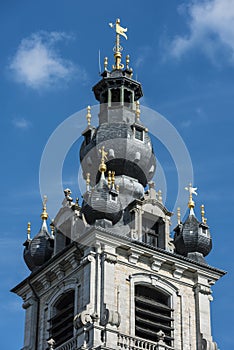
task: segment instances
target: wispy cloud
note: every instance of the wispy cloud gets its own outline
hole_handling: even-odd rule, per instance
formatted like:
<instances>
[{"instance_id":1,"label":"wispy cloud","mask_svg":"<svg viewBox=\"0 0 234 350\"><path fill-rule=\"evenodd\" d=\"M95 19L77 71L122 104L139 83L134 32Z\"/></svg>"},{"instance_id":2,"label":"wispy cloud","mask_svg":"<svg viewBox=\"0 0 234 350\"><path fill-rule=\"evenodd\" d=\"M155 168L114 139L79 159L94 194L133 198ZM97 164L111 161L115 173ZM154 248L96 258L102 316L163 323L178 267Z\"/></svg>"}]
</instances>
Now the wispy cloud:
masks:
<instances>
[{"instance_id":1,"label":"wispy cloud","mask_svg":"<svg viewBox=\"0 0 234 350\"><path fill-rule=\"evenodd\" d=\"M73 78L75 71L77 76L82 80L87 78L85 71L76 66L69 60L63 58L59 52L58 47L59 42L69 41L73 37L61 32L48 32L42 31L33 34L30 36L22 40L14 56L11 60L9 67L13 74L14 79L19 82L24 84L29 87L37 90L46 87L59 86L59 83L64 83L64 81L68 81Z\"/></svg>"},{"instance_id":2,"label":"wispy cloud","mask_svg":"<svg viewBox=\"0 0 234 350\"><path fill-rule=\"evenodd\" d=\"M219 59L223 58L229 63L234 64L234 8L233 0L204 0L202 1L193 1L189 4L179 8L179 13L188 15L188 20L189 34L182 36L176 36L169 46L170 54L174 57L179 58L187 52L195 48L201 51L215 63L217 64Z\"/></svg>"},{"instance_id":3,"label":"wispy cloud","mask_svg":"<svg viewBox=\"0 0 234 350\"><path fill-rule=\"evenodd\" d=\"M31 122L27 120L24 118L16 118L18 119L13 119L12 122L13 126L18 129L25 130L29 129L31 126Z\"/></svg>"}]
</instances>

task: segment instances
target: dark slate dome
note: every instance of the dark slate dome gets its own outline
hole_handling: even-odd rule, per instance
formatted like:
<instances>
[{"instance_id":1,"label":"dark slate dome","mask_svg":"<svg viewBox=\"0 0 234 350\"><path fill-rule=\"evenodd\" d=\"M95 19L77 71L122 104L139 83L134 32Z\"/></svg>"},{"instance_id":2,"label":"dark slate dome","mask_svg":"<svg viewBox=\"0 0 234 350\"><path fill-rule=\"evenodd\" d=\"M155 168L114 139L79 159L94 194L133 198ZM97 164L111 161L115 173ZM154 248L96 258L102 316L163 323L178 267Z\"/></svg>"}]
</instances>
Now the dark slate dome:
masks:
<instances>
[{"instance_id":1,"label":"dark slate dome","mask_svg":"<svg viewBox=\"0 0 234 350\"><path fill-rule=\"evenodd\" d=\"M98 145L102 145L105 144L105 148L109 150L107 166L109 170L115 171L116 176L123 175L131 177L137 180L145 187L147 182L151 180L155 172L156 166L156 160L154 154L150 137L146 128L142 125L134 123L133 124L122 122L110 123L102 123L96 130L88 145L85 139L80 150L80 159L84 175L85 173L97 174L96 178L96 182L98 182L100 174L98 171L99 161L100 158ZM137 139L135 135L136 131L136 128L139 134L138 138L142 137L142 140Z\"/></svg>"},{"instance_id":2,"label":"dark slate dome","mask_svg":"<svg viewBox=\"0 0 234 350\"><path fill-rule=\"evenodd\" d=\"M42 226L39 232L32 240L28 240L24 243L25 247L23 255L26 264L31 271L33 271L41 266L47 261L51 258L53 251L53 240L50 236L48 232L47 226L45 221L43 221Z\"/></svg>"},{"instance_id":3,"label":"dark slate dome","mask_svg":"<svg viewBox=\"0 0 234 350\"><path fill-rule=\"evenodd\" d=\"M88 224L93 225L96 220L100 220L105 219L112 222L114 226L121 218L122 214L122 210L120 202L118 196L118 192L114 189L109 189L107 182L104 177L103 173L99 182L90 192L85 193L82 207L82 211Z\"/></svg>"},{"instance_id":4,"label":"dark slate dome","mask_svg":"<svg viewBox=\"0 0 234 350\"><path fill-rule=\"evenodd\" d=\"M199 222L195 216L195 215L190 213L190 214L184 223L179 224L174 230L175 231L174 240L174 244L176 249L176 253L199 261L204 262L203 256L204 257L208 255L212 248L212 241L210 233L209 228L204 222Z\"/></svg>"},{"instance_id":5,"label":"dark slate dome","mask_svg":"<svg viewBox=\"0 0 234 350\"><path fill-rule=\"evenodd\" d=\"M28 225L28 237L25 243L23 244L25 247L23 254L25 262L28 267L32 272L41 266L51 258L53 252L54 240L49 234L46 221L48 217L46 210L46 196L43 203L43 211L41 215L42 223L40 230L36 236L32 240L30 237L30 222Z\"/></svg>"}]
</instances>

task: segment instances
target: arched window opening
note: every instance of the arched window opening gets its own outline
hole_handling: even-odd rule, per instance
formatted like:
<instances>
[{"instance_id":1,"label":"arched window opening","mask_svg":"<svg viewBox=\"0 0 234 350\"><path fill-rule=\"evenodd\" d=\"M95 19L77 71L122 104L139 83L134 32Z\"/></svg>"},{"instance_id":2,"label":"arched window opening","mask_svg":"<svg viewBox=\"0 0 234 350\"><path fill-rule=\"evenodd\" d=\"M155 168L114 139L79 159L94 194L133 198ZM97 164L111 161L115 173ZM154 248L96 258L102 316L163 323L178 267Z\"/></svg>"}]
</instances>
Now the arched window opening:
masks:
<instances>
[{"instance_id":1,"label":"arched window opening","mask_svg":"<svg viewBox=\"0 0 234 350\"><path fill-rule=\"evenodd\" d=\"M165 333L165 338L164 340L167 345L171 346L173 341L172 334L173 330L172 325L173 320L172 315L172 309L170 305L170 297L154 288L143 285L135 285L135 336L148 340L156 342L158 341L157 333L161 330Z\"/></svg>"},{"instance_id":2,"label":"arched window opening","mask_svg":"<svg viewBox=\"0 0 234 350\"><path fill-rule=\"evenodd\" d=\"M53 316L50 321L50 333L51 337L55 340L56 347L62 344L73 337L73 329L74 307L74 290L70 290L72 291L67 292L60 297L58 301L54 304Z\"/></svg>"}]
</instances>

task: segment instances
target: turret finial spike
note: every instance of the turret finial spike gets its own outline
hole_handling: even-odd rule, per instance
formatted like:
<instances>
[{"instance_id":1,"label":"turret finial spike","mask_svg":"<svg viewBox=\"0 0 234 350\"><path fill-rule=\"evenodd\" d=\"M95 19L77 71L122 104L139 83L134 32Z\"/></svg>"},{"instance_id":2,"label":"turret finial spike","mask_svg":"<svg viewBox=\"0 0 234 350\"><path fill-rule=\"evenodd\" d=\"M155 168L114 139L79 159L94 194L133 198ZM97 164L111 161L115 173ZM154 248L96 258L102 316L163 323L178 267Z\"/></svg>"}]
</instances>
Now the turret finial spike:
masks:
<instances>
[{"instance_id":1,"label":"turret finial spike","mask_svg":"<svg viewBox=\"0 0 234 350\"><path fill-rule=\"evenodd\" d=\"M107 71L108 69L108 57L105 57L104 60L104 70Z\"/></svg>"},{"instance_id":2,"label":"turret finial spike","mask_svg":"<svg viewBox=\"0 0 234 350\"><path fill-rule=\"evenodd\" d=\"M128 54L126 57L126 69L129 70L130 69L129 65L130 61L130 57Z\"/></svg>"},{"instance_id":3,"label":"turret finial spike","mask_svg":"<svg viewBox=\"0 0 234 350\"><path fill-rule=\"evenodd\" d=\"M111 188L111 171L108 171L108 187Z\"/></svg>"},{"instance_id":4,"label":"turret finial spike","mask_svg":"<svg viewBox=\"0 0 234 350\"><path fill-rule=\"evenodd\" d=\"M205 223L205 219L206 221L205 216L205 208L203 204L202 204L200 208L201 210L201 215L202 223Z\"/></svg>"},{"instance_id":5,"label":"turret finial spike","mask_svg":"<svg viewBox=\"0 0 234 350\"><path fill-rule=\"evenodd\" d=\"M177 221L178 225L181 224L181 211L179 206L177 209Z\"/></svg>"},{"instance_id":6,"label":"turret finial spike","mask_svg":"<svg viewBox=\"0 0 234 350\"><path fill-rule=\"evenodd\" d=\"M161 204L162 202L162 191L160 190L158 190L158 200Z\"/></svg>"},{"instance_id":7,"label":"turret finial spike","mask_svg":"<svg viewBox=\"0 0 234 350\"><path fill-rule=\"evenodd\" d=\"M30 238L31 230L31 224L32 223L28 222L27 227L27 240L28 240L32 239Z\"/></svg>"},{"instance_id":8,"label":"turret finial spike","mask_svg":"<svg viewBox=\"0 0 234 350\"><path fill-rule=\"evenodd\" d=\"M47 220L48 218L47 208L46 205L47 201L47 197L48 196L44 195L43 200L43 211L41 215L41 219L43 220Z\"/></svg>"},{"instance_id":9,"label":"turret finial spike","mask_svg":"<svg viewBox=\"0 0 234 350\"><path fill-rule=\"evenodd\" d=\"M138 101L136 101L136 109L135 114L136 118L136 122L139 122L140 118L140 111L141 113L140 108L140 102Z\"/></svg>"},{"instance_id":10,"label":"turret finial spike","mask_svg":"<svg viewBox=\"0 0 234 350\"><path fill-rule=\"evenodd\" d=\"M115 171L112 171L111 176L112 189L116 188L115 187Z\"/></svg>"},{"instance_id":11,"label":"turret finial spike","mask_svg":"<svg viewBox=\"0 0 234 350\"><path fill-rule=\"evenodd\" d=\"M197 191L196 193L197 188L193 187L191 183L190 183L188 187L185 187L185 191L186 189L189 193L189 198L188 207L190 210L190 215L194 215L194 211L193 210L195 206L195 202L193 200L193 194L197 195Z\"/></svg>"},{"instance_id":12,"label":"turret finial spike","mask_svg":"<svg viewBox=\"0 0 234 350\"><path fill-rule=\"evenodd\" d=\"M87 192L90 191L90 173L87 173L86 176L86 190Z\"/></svg>"},{"instance_id":13,"label":"turret finial spike","mask_svg":"<svg viewBox=\"0 0 234 350\"><path fill-rule=\"evenodd\" d=\"M105 148L103 145L100 150L99 148L99 152L101 153L101 162L99 166L99 170L103 175L106 172L107 168L105 162L107 160L107 156L108 152L105 152Z\"/></svg>"},{"instance_id":14,"label":"turret finial spike","mask_svg":"<svg viewBox=\"0 0 234 350\"><path fill-rule=\"evenodd\" d=\"M86 117L88 125L89 127L91 123L91 108L88 104L87 108L87 112Z\"/></svg>"}]
</instances>

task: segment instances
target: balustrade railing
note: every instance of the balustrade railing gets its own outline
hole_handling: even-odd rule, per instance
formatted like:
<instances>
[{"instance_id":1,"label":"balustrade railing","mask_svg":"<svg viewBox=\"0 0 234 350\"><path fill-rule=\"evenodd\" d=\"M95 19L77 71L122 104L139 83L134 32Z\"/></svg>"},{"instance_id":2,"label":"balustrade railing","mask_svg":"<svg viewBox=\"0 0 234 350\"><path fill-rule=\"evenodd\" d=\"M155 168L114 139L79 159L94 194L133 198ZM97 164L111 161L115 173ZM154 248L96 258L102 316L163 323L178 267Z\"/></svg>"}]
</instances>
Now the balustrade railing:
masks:
<instances>
[{"instance_id":1,"label":"balustrade railing","mask_svg":"<svg viewBox=\"0 0 234 350\"><path fill-rule=\"evenodd\" d=\"M75 337L73 337L73 338L67 341L61 345L57 347L55 345L54 350L74 350L76 347L76 342L77 338Z\"/></svg>"},{"instance_id":2,"label":"balustrade railing","mask_svg":"<svg viewBox=\"0 0 234 350\"><path fill-rule=\"evenodd\" d=\"M174 348L170 346L167 345L161 341L157 342L157 343L149 341L146 340L141 338L128 336L123 334L118 334L118 341L117 346L118 344L119 349L134 350L174 350Z\"/></svg>"}]
</instances>

